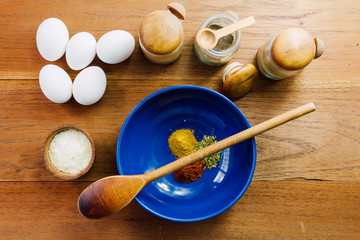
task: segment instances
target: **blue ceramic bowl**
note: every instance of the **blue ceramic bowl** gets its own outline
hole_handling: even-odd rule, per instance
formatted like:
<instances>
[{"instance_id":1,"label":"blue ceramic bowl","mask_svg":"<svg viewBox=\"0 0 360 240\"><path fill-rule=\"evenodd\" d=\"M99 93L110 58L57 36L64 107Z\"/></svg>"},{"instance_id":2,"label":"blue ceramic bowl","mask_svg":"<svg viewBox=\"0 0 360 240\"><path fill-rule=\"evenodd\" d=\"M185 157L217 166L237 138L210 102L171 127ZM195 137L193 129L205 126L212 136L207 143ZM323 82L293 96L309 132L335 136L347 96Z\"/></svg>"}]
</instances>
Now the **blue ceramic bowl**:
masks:
<instances>
[{"instance_id":1,"label":"blue ceramic bowl","mask_svg":"<svg viewBox=\"0 0 360 240\"><path fill-rule=\"evenodd\" d=\"M200 141L203 135L215 135L220 140L250 127L248 121L236 105L224 96L212 90L197 86L176 86L163 89L150 95L138 104L129 115L123 125L118 139L117 150L117 162L119 173L123 175L143 174L154 170L176 159L172 154L168 146L168 139L172 132L178 129L186 128L194 130L196 139ZM205 170L202 177L195 182L186 184L176 181L173 174L161 178L147 185L135 198L140 205L150 212L158 216L169 220L181 222L192 222L207 219L222 213L239 200L250 184L254 173L256 161L256 148L255 139L252 138L222 151L221 160L216 168Z\"/></svg>"}]
</instances>

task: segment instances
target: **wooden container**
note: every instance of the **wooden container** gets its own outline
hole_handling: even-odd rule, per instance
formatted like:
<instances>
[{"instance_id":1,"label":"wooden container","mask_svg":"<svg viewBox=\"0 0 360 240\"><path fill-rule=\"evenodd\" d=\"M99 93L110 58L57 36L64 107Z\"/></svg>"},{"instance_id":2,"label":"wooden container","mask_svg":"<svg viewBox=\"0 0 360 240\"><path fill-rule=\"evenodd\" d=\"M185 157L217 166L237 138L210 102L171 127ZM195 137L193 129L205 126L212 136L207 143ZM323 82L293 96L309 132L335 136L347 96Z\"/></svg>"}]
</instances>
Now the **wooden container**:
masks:
<instances>
[{"instance_id":1,"label":"wooden container","mask_svg":"<svg viewBox=\"0 0 360 240\"><path fill-rule=\"evenodd\" d=\"M73 125L64 125L54 130L50 133L46 139L44 144L43 147L42 155L45 166L54 176L67 180L75 179L80 177L87 173L90 169L92 166L95 159L95 145L93 140L89 133L82 129ZM90 143L92 151L91 156L91 158L87 166L79 172L75 173L77 174L72 174L61 171L57 168L55 167L51 161L49 154L49 149L51 142L55 136L57 134L63 131L70 130L68 129L73 129L78 131L82 133L86 136Z\"/></svg>"},{"instance_id":2,"label":"wooden container","mask_svg":"<svg viewBox=\"0 0 360 240\"><path fill-rule=\"evenodd\" d=\"M252 64L247 64L245 65L237 62L233 62L227 66L224 70L223 75L223 91L226 96L230 98L238 98L243 96L250 91L253 86L254 79L258 72L256 67Z\"/></svg>"},{"instance_id":3,"label":"wooden container","mask_svg":"<svg viewBox=\"0 0 360 240\"><path fill-rule=\"evenodd\" d=\"M144 55L151 61L158 64L168 64L177 60L181 55L184 37L182 22L185 17L185 9L180 3L172 3L167 6L169 11L155 11L147 15L140 26L139 33L139 42Z\"/></svg>"},{"instance_id":4,"label":"wooden container","mask_svg":"<svg viewBox=\"0 0 360 240\"><path fill-rule=\"evenodd\" d=\"M276 80L287 78L295 75L309 64L312 60L321 56L324 51L324 45L321 39L312 37L307 31L299 28L290 28L272 37L258 50L257 57L257 64L260 71L267 77Z\"/></svg>"}]
</instances>

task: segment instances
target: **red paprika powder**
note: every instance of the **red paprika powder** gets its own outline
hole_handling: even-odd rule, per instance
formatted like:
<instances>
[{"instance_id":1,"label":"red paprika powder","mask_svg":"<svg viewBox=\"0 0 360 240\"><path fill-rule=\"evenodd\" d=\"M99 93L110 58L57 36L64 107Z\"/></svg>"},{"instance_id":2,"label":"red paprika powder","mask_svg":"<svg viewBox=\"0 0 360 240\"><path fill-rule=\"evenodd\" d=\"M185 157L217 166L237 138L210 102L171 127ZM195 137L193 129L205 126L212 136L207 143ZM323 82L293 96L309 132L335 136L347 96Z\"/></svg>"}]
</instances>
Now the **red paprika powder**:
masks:
<instances>
[{"instance_id":1,"label":"red paprika powder","mask_svg":"<svg viewBox=\"0 0 360 240\"><path fill-rule=\"evenodd\" d=\"M200 160L179 170L174 173L174 176L177 181L180 181L186 183L190 183L195 181L202 176L202 174L204 170L205 162L201 160Z\"/></svg>"}]
</instances>

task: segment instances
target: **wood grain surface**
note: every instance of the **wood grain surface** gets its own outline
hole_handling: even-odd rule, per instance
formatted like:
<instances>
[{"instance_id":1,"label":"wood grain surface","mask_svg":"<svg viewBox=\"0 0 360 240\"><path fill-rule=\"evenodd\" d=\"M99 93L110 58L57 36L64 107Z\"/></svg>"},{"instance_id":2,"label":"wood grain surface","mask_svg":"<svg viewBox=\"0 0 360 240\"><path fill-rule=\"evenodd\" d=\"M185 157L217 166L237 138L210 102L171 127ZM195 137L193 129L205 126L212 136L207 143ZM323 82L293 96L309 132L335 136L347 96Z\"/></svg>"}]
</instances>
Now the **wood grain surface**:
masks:
<instances>
[{"instance_id":1,"label":"wood grain surface","mask_svg":"<svg viewBox=\"0 0 360 240\"><path fill-rule=\"evenodd\" d=\"M40 1L2 0L0 14L0 239L360 239L360 5L360 1L295 0L225 1L180 1L188 12L183 24L185 43L181 57L175 63L163 66L154 64L145 59L138 42L138 29L143 18L152 11L165 9L168 2L159 0L139 1L88 0ZM200 62L193 52L193 41L200 24L210 16L233 9L242 18L254 15L256 20L255 24L243 30L240 49L231 62L254 63L257 49L274 34L291 27L301 27L325 42L325 53L315 60L297 76L281 81L271 81L260 74L255 80L255 85L248 94L233 101L244 113L252 126L281 113L311 101L317 105L317 111L257 137L257 164L253 182L243 197L230 210L211 219L194 223L176 223L159 218L146 211L134 202L117 214L99 221L91 221L81 216L76 209L77 197L84 188L97 179L117 173L116 160L116 145L119 132L126 117L141 100L152 93L166 87L185 84L202 86L222 92L222 72L225 66L211 67ZM40 23L48 17L57 17L67 25L71 36L82 31L90 32L97 40L105 33L111 30L120 29L130 32L136 39L135 51L129 59L117 65L104 64L97 57L91 65L100 66L105 71L108 81L106 92L99 102L90 106L81 106L72 99L64 104L56 104L49 101L40 90L38 77L40 69L49 63L41 57L36 47L36 30ZM95 142L97 154L94 165L88 174L74 181L64 181L53 176L44 168L41 156L41 150L46 137L52 130L63 124L73 124L86 130L91 134ZM53 63L65 69L73 80L79 72L69 69L64 57Z\"/></svg>"}]
</instances>

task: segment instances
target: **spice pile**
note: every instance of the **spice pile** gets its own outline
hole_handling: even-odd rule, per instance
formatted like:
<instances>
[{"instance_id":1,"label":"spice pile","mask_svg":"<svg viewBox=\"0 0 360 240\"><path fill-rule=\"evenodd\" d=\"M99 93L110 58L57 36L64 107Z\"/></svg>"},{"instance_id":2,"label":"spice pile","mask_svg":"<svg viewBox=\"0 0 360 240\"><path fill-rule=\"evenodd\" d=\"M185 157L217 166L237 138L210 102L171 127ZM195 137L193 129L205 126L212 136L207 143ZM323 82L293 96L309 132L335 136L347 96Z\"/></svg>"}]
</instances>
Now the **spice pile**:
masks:
<instances>
[{"instance_id":1,"label":"spice pile","mask_svg":"<svg viewBox=\"0 0 360 240\"><path fill-rule=\"evenodd\" d=\"M225 36L220 38L217 43L215 47L213 48L214 50L223 51L229 49L233 44L235 38L234 38L233 34L229 34ZM220 29L223 28L221 25L215 24L211 24L208 28L215 31Z\"/></svg>"},{"instance_id":2,"label":"spice pile","mask_svg":"<svg viewBox=\"0 0 360 240\"><path fill-rule=\"evenodd\" d=\"M216 142L216 137L204 135L202 140L198 143L194 135L194 131L189 129L179 129L172 133L168 140L169 147L172 153L179 158L181 158L185 156L208 146ZM205 169L210 169L216 167L221 157L221 152L218 152L194 163L187 166L175 172L174 176L176 180L186 183L190 183L195 181L202 176Z\"/></svg>"}]
</instances>

